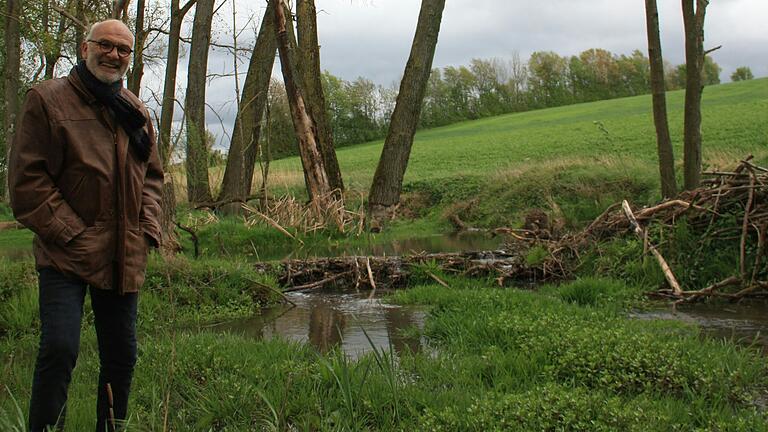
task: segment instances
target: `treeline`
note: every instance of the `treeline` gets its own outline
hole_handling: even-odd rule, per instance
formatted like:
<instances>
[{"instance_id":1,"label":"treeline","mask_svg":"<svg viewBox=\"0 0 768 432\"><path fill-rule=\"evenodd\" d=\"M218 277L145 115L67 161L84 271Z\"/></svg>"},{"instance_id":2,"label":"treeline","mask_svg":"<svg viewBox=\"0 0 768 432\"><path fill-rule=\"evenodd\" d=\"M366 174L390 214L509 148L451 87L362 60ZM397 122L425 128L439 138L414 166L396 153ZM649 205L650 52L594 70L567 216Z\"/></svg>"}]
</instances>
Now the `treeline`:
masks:
<instances>
[{"instance_id":1,"label":"treeline","mask_svg":"<svg viewBox=\"0 0 768 432\"><path fill-rule=\"evenodd\" d=\"M649 60L639 49L628 55L618 55L603 49L590 49L572 57L561 56L553 52L534 52L526 63L515 55L508 59L473 59L469 65L455 67L435 68L431 71L418 127L429 128L469 120L515 112L645 94L650 93L650 75ZM397 88L378 85L363 77L350 82L324 71L322 80L335 146L339 147L384 138L397 96ZM284 88L281 82L274 80L270 88L269 136L273 158L297 155L297 149ZM686 66L666 64L665 73L666 89L673 90L685 88ZM710 57L706 57L703 72L704 85L719 84L721 68Z\"/></svg>"}]
</instances>

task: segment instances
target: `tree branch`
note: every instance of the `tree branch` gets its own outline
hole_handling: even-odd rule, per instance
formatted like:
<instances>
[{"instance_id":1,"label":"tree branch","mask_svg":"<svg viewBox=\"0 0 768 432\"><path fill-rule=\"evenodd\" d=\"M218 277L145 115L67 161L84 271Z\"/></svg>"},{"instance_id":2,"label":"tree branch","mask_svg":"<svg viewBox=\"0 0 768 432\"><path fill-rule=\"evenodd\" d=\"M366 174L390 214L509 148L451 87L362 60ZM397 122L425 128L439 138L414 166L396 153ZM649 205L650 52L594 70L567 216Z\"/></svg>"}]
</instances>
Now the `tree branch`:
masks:
<instances>
[{"instance_id":1,"label":"tree branch","mask_svg":"<svg viewBox=\"0 0 768 432\"><path fill-rule=\"evenodd\" d=\"M704 56L708 55L713 52L717 50L722 48L722 45L719 45L715 47L704 51Z\"/></svg>"},{"instance_id":2,"label":"tree branch","mask_svg":"<svg viewBox=\"0 0 768 432\"><path fill-rule=\"evenodd\" d=\"M74 23L75 25L79 26L82 30L87 31L88 29L88 25L82 22L70 13L64 9L55 4L52 4L51 7L57 12Z\"/></svg>"}]
</instances>

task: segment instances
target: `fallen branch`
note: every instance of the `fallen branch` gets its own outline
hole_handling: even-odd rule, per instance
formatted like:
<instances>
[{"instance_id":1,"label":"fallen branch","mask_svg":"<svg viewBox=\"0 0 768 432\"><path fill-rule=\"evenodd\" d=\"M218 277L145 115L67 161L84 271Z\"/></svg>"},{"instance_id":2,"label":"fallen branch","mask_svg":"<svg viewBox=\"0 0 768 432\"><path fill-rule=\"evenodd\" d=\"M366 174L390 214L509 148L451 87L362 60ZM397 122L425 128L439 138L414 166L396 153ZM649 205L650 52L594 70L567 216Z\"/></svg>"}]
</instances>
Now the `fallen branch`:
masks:
<instances>
[{"instance_id":1,"label":"fallen branch","mask_svg":"<svg viewBox=\"0 0 768 432\"><path fill-rule=\"evenodd\" d=\"M647 245L648 249L657 260L668 282L676 295L680 295L683 292L680 286L666 261L657 249L649 242ZM625 199L622 203L622 207L636 234L642 241L645 237L643 231L633 213L628 203Z\"/></svg>"},{"instance_id":2,"label":"fallen branch","mask_svg":"<svg viewBox=\"0 0 768 432\"><path fill-rule=\"evenodd\" d=\"M330 282L334 281L338 279L351 274L351 272L343 272L345 273L340 273L316 282L311 283L303 285L296 286L282 290L285 293L301 291L309 290L319 288Z\"/></svg>"}]
</instances>

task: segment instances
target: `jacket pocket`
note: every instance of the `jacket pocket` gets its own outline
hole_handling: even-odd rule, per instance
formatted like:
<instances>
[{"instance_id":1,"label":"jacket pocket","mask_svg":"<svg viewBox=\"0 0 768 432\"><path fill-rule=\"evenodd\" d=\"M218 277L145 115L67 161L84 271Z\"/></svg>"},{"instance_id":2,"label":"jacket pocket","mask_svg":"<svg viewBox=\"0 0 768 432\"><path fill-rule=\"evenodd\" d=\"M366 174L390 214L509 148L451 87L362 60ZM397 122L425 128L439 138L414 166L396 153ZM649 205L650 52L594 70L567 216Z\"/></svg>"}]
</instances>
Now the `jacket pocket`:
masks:
<instances>
[{"instance_id":1,"label":"jacket pocket","mask_svg":"<svg viewBox=\"0 0 768 432\"><path fill-rule=\"evenodd\" d=\"M138 229L129 229L126 233L125 278L126 282L125 291L135 291L139 289L144 282L147 263L147 257L149 249L147 240L144 237L142 230Z\"/></svg>"},{"instance_id":2,"label":"jacket pocket","mask_svg":"<svg viewBox=\"0 0 768 432\"><path fill-rule=\"evenodd\" d=\"M97 225L87 228L62 246L56 245L49 245L46 252L57 268L63 272L74 275L95 286L102 287L112 282L104 274L114 258L114 235L108 227Z\"/></svg>"}]
</instances>

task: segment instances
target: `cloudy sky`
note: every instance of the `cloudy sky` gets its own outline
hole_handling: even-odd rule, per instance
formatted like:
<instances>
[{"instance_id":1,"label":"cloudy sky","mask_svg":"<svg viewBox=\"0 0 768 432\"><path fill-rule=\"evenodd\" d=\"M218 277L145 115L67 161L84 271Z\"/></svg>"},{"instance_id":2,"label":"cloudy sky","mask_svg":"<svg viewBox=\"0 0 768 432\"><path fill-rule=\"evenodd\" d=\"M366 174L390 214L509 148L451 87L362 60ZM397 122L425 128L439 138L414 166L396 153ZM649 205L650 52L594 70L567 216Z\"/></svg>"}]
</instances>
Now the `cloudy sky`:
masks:
<instances>
[{"instance_id":1,"label":"cloudy sky","mask_svg":"<svg viewBox=\"0 0 768 432\"><path fill-rule=\"evenodd\" d=\"M447 0L433 67L466 65L474 58L510 58L516 52L524 62L534 51L553 51L562 56L570 56L590 48L604 48L616 54L629 54L635 49L647 50L643 0ZM362 76L388 87L399 79L408 56L421 2L417 0L316 0L322 68L349 81ZM757 78L768 76L768 0L711 0L705 22L705 49L723 45L711 55L723 69L721 79L725 82L736 67L749 66ZM682 14L679 0L658 0L662 34L663 53L666 60L676 65L684 62ZM208 102L218 113L222 121L212 112L207 113L210 129L225 142L224 130L230 128L233 118L235 90L232 79L221 78L212 80L208 89ZM241 27L258 25L264 11L264 1L238 0L237 15ZM215 50L209 60L209 70L216 73L233 71L231 55L223 50ZM219 11L217 37L222 44L228 42L232 18L231 9L227 3ZM184 89L185 81L186 59L181 59L178 84ZM245 30L239 44L252 45L255 35ZM150 77L146 85L159 87L159 79ZM247 58L239 66L241 74L247 70Z\"/></svg>"}]
</instances>

